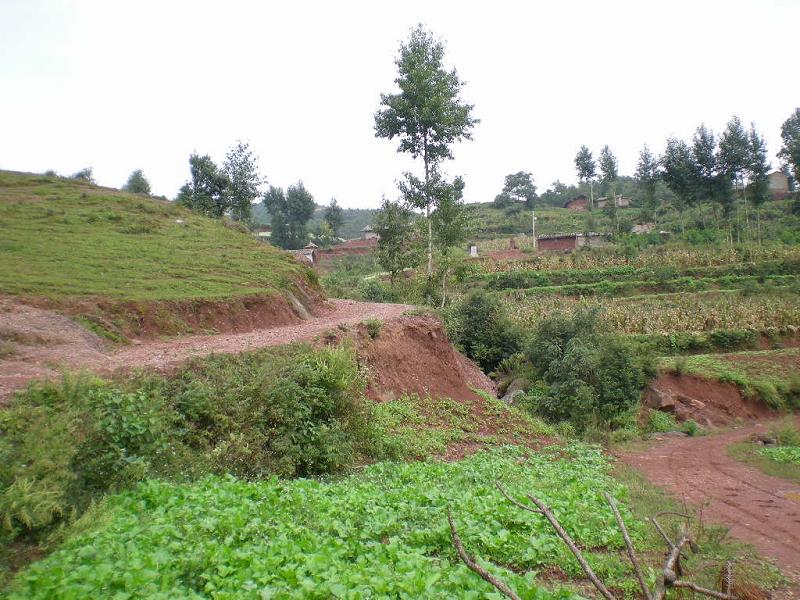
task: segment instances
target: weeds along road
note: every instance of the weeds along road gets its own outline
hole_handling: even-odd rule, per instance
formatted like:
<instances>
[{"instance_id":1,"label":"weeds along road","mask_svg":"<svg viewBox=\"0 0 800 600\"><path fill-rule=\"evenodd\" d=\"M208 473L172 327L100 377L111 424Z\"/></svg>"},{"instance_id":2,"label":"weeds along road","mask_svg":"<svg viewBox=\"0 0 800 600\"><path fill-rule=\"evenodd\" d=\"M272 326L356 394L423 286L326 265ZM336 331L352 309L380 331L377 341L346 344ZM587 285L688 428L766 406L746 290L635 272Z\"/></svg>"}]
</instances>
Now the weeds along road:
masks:
<instances>
[{"instance_id":1,"label":"weeds along road","mask_svg":"<svg viewBox=\"0 0 800 600\"><path fill-rule=\"evenodd\" d=\"M349 300L330 300L331 308L323 315L311 318L296 324L235 334L203 335L186 336L166 341L149 341L115 350L108 350L98 338L67 318L54 312L14 303L5 305L0 313L0 326L38 339L42 342L10 359L0 360L0 404L12 393L34 379L59 376L61 370L88 370L99 373L109 373L119 368L151 367L161 369L179 364L193 357L217 353L236 353L298 341L307 341L324 332L342 325L353 325L367 319L394 320L415 307L409 305L356 302Z\"/></svg>"},{"instance_id":2,"label":"weeds along road","mask_svg":"<svg viewBox=\"0 0 800 600\"><path fill-rule=\"evenodd\" d=\"M704 520L730 527L730 535L753 545L763 556L772 558L783 571L800 583L800 485L788 480L769 476L757 469L731 458L727 453L727 448L734 443L748 439L752 434L767 432L770 423L766 421L739 429L701 437L669 439L658 443L643 452L621 454L619 459L639 470L654 484L661 487L679 500L700 509Z\"/></svg>"}]
</instances>

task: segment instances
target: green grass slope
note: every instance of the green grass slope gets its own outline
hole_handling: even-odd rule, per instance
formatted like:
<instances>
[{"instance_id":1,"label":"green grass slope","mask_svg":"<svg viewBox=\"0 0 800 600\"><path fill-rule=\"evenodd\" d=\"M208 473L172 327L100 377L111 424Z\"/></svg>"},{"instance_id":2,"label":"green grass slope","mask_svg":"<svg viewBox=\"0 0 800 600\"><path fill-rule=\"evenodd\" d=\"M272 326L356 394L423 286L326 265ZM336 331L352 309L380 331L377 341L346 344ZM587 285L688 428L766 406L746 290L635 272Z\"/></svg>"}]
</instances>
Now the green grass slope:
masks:
<instances>
[{"instance_id":1,"label":"green grass slope","mask_svg":"<svg viewBox=\"0 0 800 600\"><path fill-rule=\"evenodd\" d=\"M308 275L308 271L288 254L257 241L250 235L222 222L202 217L170 202L95 186L84 182L57 177L0 171L0 293L39 296L51 298L98 296L116 300L177 300L271 294L288 288Z\"/></svg>"}]
</instances>

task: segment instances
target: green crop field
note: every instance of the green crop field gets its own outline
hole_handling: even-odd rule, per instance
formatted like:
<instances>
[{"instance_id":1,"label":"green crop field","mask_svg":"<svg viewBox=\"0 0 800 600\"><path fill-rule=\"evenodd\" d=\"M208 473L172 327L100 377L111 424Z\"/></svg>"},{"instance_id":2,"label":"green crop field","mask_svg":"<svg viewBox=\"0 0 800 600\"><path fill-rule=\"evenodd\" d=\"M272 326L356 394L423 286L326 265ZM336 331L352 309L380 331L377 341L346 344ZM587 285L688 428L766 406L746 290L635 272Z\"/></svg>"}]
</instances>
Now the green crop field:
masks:
<instances>
[{"instance_id":1,"label":"green crop field","mask_svg":"<svg viewBox=\"0 0 800 600\"><path fill-rule=\"evenodd\" d=\"M483 452L459 462L381 463L340 481L306 480L247 482L230 478L210 478L189 486L149 480L131 492L107 498L73 527L72 536L58 551L22 572L11 585L9 599L100 597L197 598L371 598L375 597L448 598L493 597L492 588L458 562L451 543L445 510L450 507L466 548L493 563L485 563L527 598L567 598L574 594L539 576L552 569L577 577L578 564L544 519L519 510L503 499L493 484L500 480L516 498L531 492L547 502L582 547L593 567L615 588L634 591L631 569L621 553L624 544L601 492L609 491L625 503L627 489L609 476L610 463L598 449L578 444L537 453L512 447ZM643 521L622 509L635 541L643 550L659 545Z\"/></svg>"},{"instance_id":2,"label":"green crop field","mask_svg":"<svg viewBox=\"0 0 800 600\"><path fill-rule=\"evenodd\" d=\"M249 234L214 220L200 216L170 202L98 187L82 182L56 177L5 172L0 172L0 292L51 297L76 296L99 296L122 300L171 300L197 298L214 298L271 293L284 289L304 276L305 270L287 254L257 241Z\"/></svg>"}]
</instances>

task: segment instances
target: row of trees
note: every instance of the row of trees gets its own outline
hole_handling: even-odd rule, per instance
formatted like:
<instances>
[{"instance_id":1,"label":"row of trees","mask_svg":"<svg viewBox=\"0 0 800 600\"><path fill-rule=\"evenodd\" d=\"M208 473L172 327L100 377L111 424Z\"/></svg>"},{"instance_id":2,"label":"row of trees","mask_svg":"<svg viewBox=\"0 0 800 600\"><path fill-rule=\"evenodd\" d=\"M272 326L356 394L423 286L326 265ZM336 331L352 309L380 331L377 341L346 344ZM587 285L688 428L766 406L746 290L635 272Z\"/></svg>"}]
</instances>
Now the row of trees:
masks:
<instances>
[{"instance_id":1,"label":"row of trees","mask_svg":"<svg viewBox=\"0 0 800 600\"><path fill-rule=\"evenodd\" d=\"M738 117L732 117L719 139L704 124L697 128L691 143L675 138L668 139L665 151L659 162L660 168L648 169L645 151L641 155L637 175L640 170L644 183L660 176L676 197L679 212L688 206L706 203L720 208L724 219L728 219L732 215L736 194L740 195L745 201L745 208L751 203L756 209L758 219L760 215L759 207L770 198L768 177L769 167L765 140L757 131L753 124L747 132Z\"/></svg>"},{"instance_id":2,"label":"row of trees","mask_svg":"<svg viewBox=\"0 0 800 600\"><path fill-rule=\"evenodd\" d=\"M760 232L760 208L770 197L768 175L770 168L764 137L757 131L754 124L746 130L738 116L734 116L719 137L704 125L699 126L690 142L675 138L668 138L664 154L658 157L645 145L640 153L634 178L642 198L643 209L647 217L657 221L658 202L657 193L659 182L663 182L674 197L675 208L681 212L689 206L710 205L727 221L731 218L737 196L744 201L746 222L749 226L749 206L755 207L757 225ZM574 161L579 182L589 188L590 206L594 206L594 183L599 182L603 194L613 194L619 177L617 159L607 145L602 148L597 162L586 145L579 149ZM781 130L782 146L778 156L782 161L782 170L793 183L800 174L800 109L796 109L783 125ZM546 194L556 196L571 188L556 181ZM503 202L503 194L495 199L495 203Z\"/></svg>"},{"instance_id":3,"label":"row of trees","mask_svg":"<svg viewBox=\"0 0 800 600\"><path fill-rule=\"evenodd\" d=\"M316 208L314 198L301 181L285 189L270 185L262 195L260 190L268 181L259 174L257 158L246 143L239 141L229 149L222 168L218 167L208 155L191 154L190 159L190 180L184 184L175 200L197 212L213 218L228 217L248 225L252 222L252 203L260 197L270 217L272 230L271 243L285 249L295 249L304 247L309 241L307 225ZM343 222L342 209L333 198L325 212L323 226L316 236L329 242L334 240Z\"/></svg>"},{"instance_id":4,"label":"row of trees","mask_svg":"<svg viewBox=\"0 0 800 600\"><path fill-rule=\"evenodd\" d=\"M452 249L467 238L468 220L463 201L464 180L460 177L448 181L442 170L445 161L453 158L452 148L455 143L472 139L472 130L479 120L473 116L473 106L459 97L463 84L455 70L444 67L444 44L419 24L411 33L408 41L402 44L396 61L398 93L380 95L380 108L375 115L375 136L400 141L397 150L421 162L422 177L406 171L398 184L401 196L398 201L384 199L374 227L380 236L378 259L390 273L393 281L402 269L417 265L422 244L426 244L428 282L434 278L433 256L436 249L442 281L442 305L446 297L448 280L452 265ZM422 212L422 236L415 225L417 209Z\"/></svg>"}]
</instances>

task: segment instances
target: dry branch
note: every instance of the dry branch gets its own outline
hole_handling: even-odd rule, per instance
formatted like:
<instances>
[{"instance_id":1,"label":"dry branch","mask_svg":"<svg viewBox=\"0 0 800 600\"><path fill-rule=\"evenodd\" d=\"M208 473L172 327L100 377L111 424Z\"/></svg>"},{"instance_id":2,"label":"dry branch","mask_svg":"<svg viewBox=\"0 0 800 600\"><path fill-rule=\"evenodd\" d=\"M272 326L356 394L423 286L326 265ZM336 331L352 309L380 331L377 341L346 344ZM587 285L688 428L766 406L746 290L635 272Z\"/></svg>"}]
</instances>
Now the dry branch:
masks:
<instances>
[{"instance_id":1,"label":"dry branch","mask_svg":"<svg viewBox=\"0 0 800 600\"><path fill-rule=\"evenodd\" d=\"M530 507L511 499L499 483L495 482L498 488L504 496L510 500L516 505L521 507L530 512L538 513L544 515L573 554L579 563L582 569L595 587L603 596L609 600L616 600L615 596L606 587L593 571L583 556L580 550L570 536L563 528L550 509L540 500L530 495L526 497L537 506L539 510L535 510Z\"/></svg>"},{"instance_id":2,"label":"dry branch","mask_svg":"<svg viewBox=\"0 0 800 600\"><path fill-rule=\"evenodd\" d=\"M720 600L738 600L738 596L732 593L732 574L730 561L725 567L724 592L709 589L679 578L682 574L680 564L681 554L686 546L696 552L697 548L689 532L689 515L668 511L660 512L649 519L665 541L669 550L661 575L652 591L648 587L627 528L621 516L616 500L608 493L603 494L610 506L624 540L628 557L633 567L645 600L664 600L667 590L675 588L685 589ZM599 592L608 600L618 600L591 569L578 547L548 507L539 499L531 495L526 496L537 508L523 503L511 497L498 481L495 485L505 498L514 505L528 512L543 515L576 558L585 574ZM507 584L493 576L466 553L456 531L450 510L448 508L448 517L453 543L460 558L468 567L508 597L514 599L520 598ZM658 521L658 516L671 515L684 518L687 522L682 525L679 538L672 541Z\"/></svg>"},{"instance_id":3,"label":"dry branch","mask_svg":"<svg viewBox=\"0 0 800 600\"><path fill-rule=\"evenodd\" d=\"M451 532L452 541L461 560L465 563L467 567L508 597L514 600L521 600L520 596L504 582L490 573L484 568L479 565L474 559L467 554L459 537L456 530L450 509L448 508L447 514Z\"/></svg>"},{"instance_id":4,"label":"dry branch","mask_svg":"<svg viewBox=\"0 0 800 600\"><path fill-rule=\"evenodd\" d=\"M639 562L636 556L634 548L627 529L619 511L616 500L607 492L604 492L604 496L609 504L622 534L625 543L628 556L634 568L635 573L644 597L647 600L652 600L652 596L646 582Z\"/></svg>"}]
</instances>

